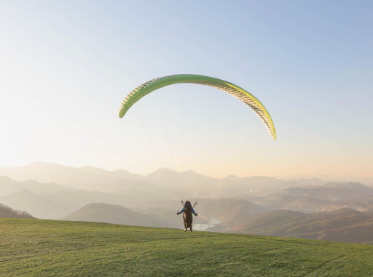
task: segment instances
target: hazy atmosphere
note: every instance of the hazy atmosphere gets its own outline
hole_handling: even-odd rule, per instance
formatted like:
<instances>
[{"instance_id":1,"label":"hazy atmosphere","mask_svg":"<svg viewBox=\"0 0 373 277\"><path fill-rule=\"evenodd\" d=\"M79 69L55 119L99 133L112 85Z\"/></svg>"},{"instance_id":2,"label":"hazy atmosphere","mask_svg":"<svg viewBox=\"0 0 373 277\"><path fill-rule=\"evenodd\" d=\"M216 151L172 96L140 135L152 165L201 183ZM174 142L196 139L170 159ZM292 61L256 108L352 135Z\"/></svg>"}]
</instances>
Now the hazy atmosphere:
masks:
<instances>
[{"instance_id":1,"label":"hazy atmosphere","mask_svg":"<svg viewBox=\"0 0 373 277\"><path fill-rule=\"evenodd\" d=\"M197 4L165 1L52 1L2 1L0 13L0 52L1 92L0 113L2 119L0 154L0 167L24 166L36 160L78 167L88 165L110 170L125 169L134 173L147 174L164 166L178 171L191 170L215 177L224 177L230 174L241 176L265 175L278 177L300 175L308 176L321 175L333 178L372 177L373 133L370 122L373 116L372 103L372 1L329 1L325 2L303 1L238 1L233 4L225 1L204 1ZM272 117L277 131L277 142L272 141L256 116L244 105L229 95L211 88L187 84L167 87L145 97L122 119L118 119L117 112L124 97L137 86L156 77L184 73L200 74L228 80L250 91L265 105Z\"/></svg>"},{"instance_id":2,"label":"hazy atmosphere","mask_svg":"<svg viewBox=\"0 0 373 277\"><path fill-rule=\"evenodd\" d=\"M373 276L373 124L373 1L297 1L293 0L273 1L91 1L14 1L0 0L0 237L0 262L4 276L303 276Z\"/></svg>"}]
</instances>

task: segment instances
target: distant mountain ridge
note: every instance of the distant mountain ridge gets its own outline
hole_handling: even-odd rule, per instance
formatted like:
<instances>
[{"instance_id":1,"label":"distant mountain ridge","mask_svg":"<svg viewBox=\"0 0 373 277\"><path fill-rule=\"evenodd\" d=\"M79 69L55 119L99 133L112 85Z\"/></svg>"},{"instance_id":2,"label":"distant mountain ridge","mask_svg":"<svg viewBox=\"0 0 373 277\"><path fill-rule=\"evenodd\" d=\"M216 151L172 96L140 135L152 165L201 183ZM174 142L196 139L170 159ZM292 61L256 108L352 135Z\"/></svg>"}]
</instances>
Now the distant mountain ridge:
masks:
<instances>
[{"instance_id":1,"label":"distant mountain ridge","mask_svg":"<svg viewBox=\"0 0 373 277\"><path fill-rule=\"evenodd\" d=\"M335 211L344 208L354 209L361 212L368 212L373 211L373 189L358 183L329 183L315 178L292 180L280 180L273 177L260 176L240 177L233 175L218 179L209 177L192 171L177 172L171 169L163 168L143 176L130 173L124 170L110 171L92 167L85 167L77 168L39 162L25 167L13 168L0 168L0 174L6 173L35 181L16 181L6 176L0 176L0 202L17 210L24 210L36 217L44 219L60 219L92 203L105 203L109 205L118 205L155 218L160 218L161 226L179 226L181 220L173 216L180 207L180 201L202 199L197 207L198 212L207 220L210 216L220 218L233 230L250 216L254 216L279 209L310 213ZM112 213L118 215L114 223L127 224L120 220L119 213L125 214L130 212L116 208ZM325 238L336 230L323 230ZM319 238L321 234L316 235L307 233L310 237ZM105 223L103 214L98 220ZM364 228L369 228L369 224L365 221ZM49 183L37 180L39 177ZM147 224L153 220L148 219ZM97 218L101 213L96 213ZM162 211L158 208L167 209ZM106 217L110 218L109 212Z\"/></svg>"},{"instance_id":2,"label":"distant mountain ridge","mask_svg":"<svg viewBox=\"0 0 373 277\"><path fill-rule=\"evenodd\" d=\"M157 170L144 176L131 173L123 169L112 171L102 169L88 166L78 168L43 162L35 162L28 165L20 167L0 167L0 175L7 176L16 181L23 181L34 180L43 183L55 183L67 186L73 187L77 189L107 191L118 191L121 185L125 187L135 183L139 186L145 186L148 184L157 185L162 188L171 189L178 185L180 189L186 189L192 191L200 191L205 190L204 194L199 197L208 197L229 196L265 194L272 193L279 190L293 186L317 185L324 184L324 181L316 179L280 180L273 177L258 176L244 177L239 177L232 175L222 178L212 178L195 172L190 170L182 172L177 172L171 169L163 168ZM192 193L189 197L197 197L196 193ZM215 189L214 193L211 188Z\"/></svg>"},{"instance_id":3,"label":"distant mountain ridge","mask_svg":"<svg viewBox=\"0 0 373 277\"><path fill-rule=\"evenodd\" d=\"M233 228L232 231L240 233L262 235L270 236L289 237L304 238L321 240L356 243L366 243L373 244L373 214L360 212L350 209L343 209L327 213L313 213L309 214L287 210L280 210L256 215L249 217Z\"/></svg>"},{"instance_id":4,"label":"distant mountain ridge","mask_svg":"<svg viewBox=\"0 0 373 277\"><path fill-rule=\"evenodd\" d=\"M0 175L4 175L18 181L36 180L45 183L54 182L66 185L79 184L91 184L105 182L113 182L125 179L141 180L143 176L134 174L122 169L114 171L109 171L102 169L89 166L80 167L80 168L65 166L51 163L39 162L34 162L26 166L9 168L3 167L0 168Z\"/></svg>"},{"instance_id":5,"label":"distant mountain ridge","mask_svg":"<svg viewBox=\"0 0 373 277\"><path fill-rule=\"evenodd\" d=\"M87 205L67 216L61 219L63 220L80 221L97 222L117 224L128 225L140 226L155 227L175 227L164 221L158 217L149 215L146 215L142 213L133 211L129 209L119 205L113 205L102 203L93 203Z\"/></svg>"},{"instance_id":6,"label":"distant mountain ridge","mask_svg":"<svg viewBox=\"0 0 373 277\"><path fill-rule=\"evenodd\" d=\"M8 176L14 180L19 181L35 180L44 183L51 183L53 182L65 185L73 185L78 183L85 184L95 184L105 182L112 182L119 181L124 179L129 180L146 180L157 183L164 183L171 180L175 177L180 180L184 180L188 183L201 183L214 181L223 184L228 182L235 185L242 184L256 184L267 188L280 187L283 189L294 186L305 186L309 185L314 186L326 184L327 182L317 178L312 177L308 178L300 177L294 177L290 179L283 180L272 177L258 176L244 177L240 177L233 175L221 178L212 178L196 172L189 170L181 172L177 172L171 169L162 168L143 176L144 175L135 174L123 169L114 170L112 171L90 166L76 167L66 166L57 164L38 161L24 166L12 167L0 167L0 175ZM373 178L364 177L359 179L366 180L373 185Z\"/></svg>"},{"instance_id":7,"label":"distant mountain ridge","mask_svg":"<svg viewBox=\"0 0 373 277\"><path fill-rule=\"evenodd\" d=\"M373 211L373 189L358 183L329 183L324 185L316 186L291 187L257 199L255 203L274 209L281 209L308 212L327 212L344 208L349 208L366 212Z\"/></svg>"},{"instance_id":8,"label":"distant mountain ridge","mask_svg":"<svg viewBox=\"0 0 373 277\"><path fill-rule=\"evenodd\" d=\"M48 183L43 183L36 181L23 181L19 182L12 179L7 176L0 176L0 197L9 195L24 190L31 190L35 193L47 193L45 192L51 193L63 190L65 191L69 191L73 190L69 187L52 182Z\"/></svg>"},{"instance_id":9,"label":"distant mountain ridge","mask_svg":"<svg viewBox=\"0 0 373 277\"><path fill-rule=\"evenodd\" d=\"M373 198L373 189L356 182L352 182L348 183L329 183L325 185L319 186L293 187L281 191L277 193L279 194L300 197L316 197L321 199L338 200L342 200L354 198Z\"/></svg>"}]
</instances>

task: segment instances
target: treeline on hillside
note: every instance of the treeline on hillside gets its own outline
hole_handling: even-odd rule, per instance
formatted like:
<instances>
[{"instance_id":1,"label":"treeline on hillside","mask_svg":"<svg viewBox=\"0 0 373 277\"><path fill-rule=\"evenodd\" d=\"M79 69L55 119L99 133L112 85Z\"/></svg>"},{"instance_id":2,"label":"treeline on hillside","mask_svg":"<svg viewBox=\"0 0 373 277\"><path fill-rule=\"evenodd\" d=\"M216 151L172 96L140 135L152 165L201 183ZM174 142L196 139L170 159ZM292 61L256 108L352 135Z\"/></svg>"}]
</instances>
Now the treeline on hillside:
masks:
<instances>
[{"instance_id":1,"label":"treeline on hillside","mask_svg":"<svg viewBox=\"0 0 373 277\"><path fill-rule=\"evenodd\" d=\"M11 208L2 204L0 204L0 218L24 218L35 219L35 217L24 211L18 211Z\"/></svg>"}]
</instances>

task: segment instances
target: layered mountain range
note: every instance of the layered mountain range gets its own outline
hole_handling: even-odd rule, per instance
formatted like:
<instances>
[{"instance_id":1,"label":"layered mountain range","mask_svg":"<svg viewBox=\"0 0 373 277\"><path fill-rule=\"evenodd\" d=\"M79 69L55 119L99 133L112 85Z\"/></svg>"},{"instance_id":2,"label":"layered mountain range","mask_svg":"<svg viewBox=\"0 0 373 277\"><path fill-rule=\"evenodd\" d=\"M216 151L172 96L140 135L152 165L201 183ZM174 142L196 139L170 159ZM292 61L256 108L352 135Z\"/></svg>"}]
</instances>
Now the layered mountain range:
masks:
<instances>
[{"instance_id":1,"label":"layered mountain range","mask_svg":"<svg viewBox=\"0 0 373 277\"><path fill-rule=\"evenodd\" d=\"M218 179L202 175L192 171L178 172L168 169L160 169L145 176L134 174L124 170L111 171L90 167L77 168L38 162L24 167L8 168L0 168L0 197L0 202L14 210L24 211L38 218L101 222L131 225L173 228L182 228L182 218L176 216L176 211L181 209L181 200L189 200L198 202L196 208L200 216L194 222L198 224L206 224L211 217L221 218L222 222L211 229L215 231L245 233L276 236L303 237L315 239L365 243L372 243L373 239L370 235L373 207L373 189L360 183L326 182L317 178L285 180L262 176L244 177L230 176ZM357 240L355 233L360 234Z\"/></svg>"}]
</instances>

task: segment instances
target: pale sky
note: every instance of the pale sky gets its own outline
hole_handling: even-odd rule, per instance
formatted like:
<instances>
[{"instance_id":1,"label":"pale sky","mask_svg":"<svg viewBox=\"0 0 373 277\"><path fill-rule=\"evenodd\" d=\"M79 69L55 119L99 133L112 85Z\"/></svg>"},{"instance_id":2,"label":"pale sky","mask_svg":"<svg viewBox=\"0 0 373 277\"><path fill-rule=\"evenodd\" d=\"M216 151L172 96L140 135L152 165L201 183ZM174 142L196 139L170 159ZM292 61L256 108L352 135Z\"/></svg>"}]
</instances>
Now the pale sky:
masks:
<instances>
[{"instance_id":1,"label":"pale sky","mask_svg":"<svg viewBox=\"0 0 373 277\"><path fill-rule=\"evenodd\" d=\"M225 176L231 174L242 176L262 175L271 176L316 175L373 177L373 34L373 1L367 1L165 1L46 1L10 1L0 0L0 114L2 125L0 129L0 167L22 166L37 160L78 167L89 165L111 170L122 168L135 173L146 174L163 166L179 171L192 170L212 176ZM227 80L250 91L265 105L272 117L277 131L277 141L273 141L261 122L249 108L236 99L220 91L198 85L174 85L152 93L134 105L123 119L119 119L117 113L123 99L132 89L153 78L182 73L200 74Z\"/></svg>"}]
</instances>

